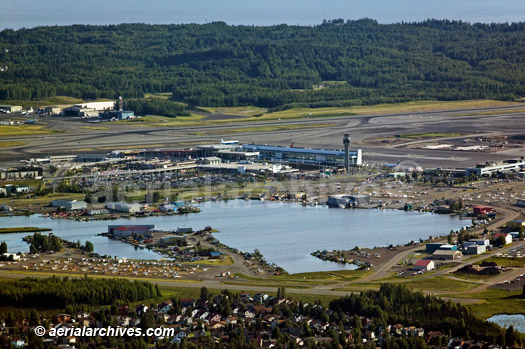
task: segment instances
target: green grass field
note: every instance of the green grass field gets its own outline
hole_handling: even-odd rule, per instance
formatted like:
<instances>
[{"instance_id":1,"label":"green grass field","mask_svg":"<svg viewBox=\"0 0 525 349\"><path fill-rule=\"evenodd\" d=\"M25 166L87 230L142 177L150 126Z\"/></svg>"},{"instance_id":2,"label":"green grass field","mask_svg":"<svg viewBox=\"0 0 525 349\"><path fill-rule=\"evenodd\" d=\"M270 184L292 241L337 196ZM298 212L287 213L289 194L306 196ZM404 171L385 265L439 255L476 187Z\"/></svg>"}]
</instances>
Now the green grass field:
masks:
<instances>
[{"instance_id":1,"label":"green grass field","mask_svg":"<svg viewBox=\"0 0 525 349\"><path fill-rule=\"evenodd\" d=\"M12 136L31 135L43 134L62 133L63 131L56 130L50 129L45 128L45 126L37 125L22 125L10 126L0 125L0 137Z\"/></svg>"},{"instance_id":2,"label":"green grass field","mask_svg":"<svg viewBox=\"0 0 525 349\"><path fill-rule=\"evenodd\" d=\"M27 143L14 141L9 142L7 141L5 142L0 142L0 148L4 147L4 148L8 147L12 147L24 145Z\"/></svg>"},{"instance_id":3,"label":"green grass field","mask_svg":"<svg viewBox=\"0 0 525 349\"><path fill-rule=\"evenodd\" d=\"M148 93L144 95L144 98L149 99L167 99L165 100L172 98L172 94L171 92L168 92L164 93Z\"/></svg>"},{"instance_id":4,"label":"green grass field","mask_svg":"<svg viewBox=\"0 0 525 349\"><path fill-rule=\"evenodd\" d=\"M525 258L508 258L496 257L492 257L484 260L482 261L491 262L496 262L498 266L507 267L517 267L522 268L520 267L525 267Z\"/></svg>"},{"instance_id":5,"label":"green grass field","mask_svg":"<svg viewBox=\"0 0 525 349\"><path fill-rule=\"evenodd\" d=\"M180 116L175 118L171 118L157 115L149 115L134 119L128 120L123 120L113 122L119 124L129 124L143 127L160 126L164 127L183 126L190 126L201 125L203 121L200 120L206 116L194 114L191 114L191 116Z\"/></svg>"},{"instance_id":6,"label":"green grass field","mask_svg":"<svg viewBox=\"0 0 525 349\"><path fill-rule=\"evenodd\" d=\"M260 116L266 113L268 109L252 106L244 106L240 107L200 107L200 109L204 110L210 113L218 114L222 114L242 116Z\"/></svg>"},{"instance_id":7,"label":"green grass field","mask_svg":"<svg viewBox=\"0 0 525 349\"><path fill-rule=\"evenodd\" d=\"M48 228L28 227L15 227L11 228L0 228L0 234L20 233L31 232L44 232L53 230Z\"/></svg>"},{"instance_id":8,"label":"green grass field","mask_svg":"<svg viewBox=\"0 0 525 349\"><path fill-rule=\"evenodd\" d=\"M484 291L472 294L448 294L447 296L458 298L471 299L478 299L482 301L480 303L467 305L468 308L477 316L483 319L488 318L496 314L517 314L522 313L525 308L525 298L521 298L521 291L510 291L498 289L490 289Z\"/></svg>"},{"instance_id":9,"label":"green grass field","mask_svg":"<svg viewBox=\"0 0 525 349\"><path fill-rule=\"evenodd\" d=\"M78 200L84 200L85 195L81 193L79 194L69 193L65 194L61 193L52 194L45 196L40 196L37 198L33 198L29 199L25 198L11 198L13 197L5 198L0 198L0 203L3 203L13 207L16 207L22 209L38 206L49 206L50 202L57 199Z\"/></svg>"},{"instance_id":10,"label":"green grass field","mask_svg":"<svg viewBox=\"0 0 525 349\"><path fill-rule=\"evenodd\" d=\"M367 106L333 107L319 108L294 108L278 112L265 114L260 119L264 119L314 117L330 116L353 115L363 115L393 113L404 113L419 112L450 109L473 108L478 108L494 106L516 105L516 103L490 100L469 100L465 101L417 101L402 103L382 104Z\"/></svg>"},{"instance_id":11,"label":"green grass field","mask_svg":"<svg viewBox=\"0 0 525 349\"><path fill-rule=\"evenodd\" d=\"M525 109L516 109L512 110L508 110L494 111L490 111L474 113L468 113L456 114L456 116L486 116L491 115L510 114L521 113L525 112Z\"/></svg>"},{"instance_id":12,"label":"green grass field","mask_svg":"<svg viewBox=\"0 0 525 349\"><path fill-rule=\"evenodd\" d=\"M81 129L94 130L108 130L111 128L107 127L103 127L91 126L84 126L80 128L83 128Z\"/></svg>"},{"instance_id":13,"label":"green grass field","mask_svg":"<svg viewBox=\"0 0 525 349\"><path fill-rule=\"evenodd\" d=\"M49 99L27 101L25 100L6 100L1 102L1 104L6 105L19 105L25 108L34 107L32 108L39 107L58 105L71 105L83 102L83 100L71 97L63 96L56 96L58 97L47 98Z\"/></svg>"},{"instance_id":14,"label":"green grass field","mask_svg":"<svg viewBox=\"0 0 525 349\"><path fill-rule=\"evenodd\" d=\"M320 123L318 124L303 124L305 125L297 124L293 125L271 126L258 126L242 128L235 128L224 130L217 131L199 132L189 133L192 135L209 135L218 134L216 135L224 134L245 133L268 132L276 131L293 130L301 129L318 128L332 127L336 125L332 123Z\"/></svg>"},{"instance_id":15,"label":"green grass field","mask_svg":"<svg viewBox=\"0 0 525 349\"><path fill-rule=\"evenodd\" d=\"M343 288L339 288L333 289L339 291L361 291L369 289L378 289L381 283L401 283L409 288L414 290L425 291L464 292L474 288L479 284L471 282L456 280L445 277L440 277L424 278L420 277L407 277L405 278L393 277L386 279L378 280L377 282L363 283L352 283Z\"/></svg>"},{"instance_id":16,"label":"green grass field","mask_svg":"<svg viewBox=\"0 0 525 349\"><path fill-rule=\"evenodd\" d=\"M458 137L466 134L461 133L442 133L429 132L425 133L416 133L404 134L396 135L396 138L412 140L426 139L437 138L454 137Z\"/></svg>"},{"instance_id":17,"label":"green grass field","mask_svg":"<svg viewBox=\"0 0 525 349\"><path fill-rule=\"evenodd\" d=\"M342 271L326 272L319 272L292 274L287 274L263 277L255 277L242 274L235 274L240 278L226 281L225 280L224 284L251 286L270 286L277 287L281 286L293 288L309 288L321 285L334 285L335 288L337 284L339 284L356 280L370 274L372 271L347 270ZM352 284L351 291L355 290L355 286L361 290L364 288L378 288L379 284L368 285L363 284ZM347 289L342 288L336 290L347 291Z\"/></svg>"}]
</instances>

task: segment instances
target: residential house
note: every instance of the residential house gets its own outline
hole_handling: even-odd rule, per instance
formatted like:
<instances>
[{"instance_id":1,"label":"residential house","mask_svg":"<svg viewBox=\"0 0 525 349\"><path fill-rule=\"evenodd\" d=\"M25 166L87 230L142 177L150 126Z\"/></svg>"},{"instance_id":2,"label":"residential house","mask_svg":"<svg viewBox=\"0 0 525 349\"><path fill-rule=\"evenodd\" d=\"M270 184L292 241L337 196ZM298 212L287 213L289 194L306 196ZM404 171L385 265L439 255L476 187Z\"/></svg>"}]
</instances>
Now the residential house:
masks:
<instances>
[{"instance_id":1,"label":"residential house","mask_svg":"<svg viewBox=\"0 0 525 349\"><path fill-rule=\"evenodd\" d=\"M125 304L123 304L118 306L118 314L124 316L128 314L129 312L129 305Z\"/></svg>"},{"instance_id":2,"label":"residential house","mask_svg":"<svg viewBox=\"0 0 525 349\"><path fill-rule=\"evenodd\" d=\"M20 340L12 341L11 343L14 348L21 348L25 347L26 344L24 340L22 339L18 339Z\"/></svg>"},{"instance_id":3,"label":"residential house","mask_svg":"<svg viewBox=\"0 0 525 349\"><path fill-rule=\"evenodd\" d=\"M265 302L268 298L269 296L268 294L258 293L254 295L253 299L255 302L259 302L261 303Z\"/></svg>"},{"instance_id":4,"label":"residential house","mask_svg":"<svg viewBox=\"0 0 525 349\"><path fill-rule=\"evenodd\" d=\"M170 300L166 300L168 301L165 301L158 306L158 311L162 313L168 313L172 308L172 301Z\"/></svg>"},{"instance_id":5,"label":"residential house","mask_svg":"<svg viewBox=\"0 0 525 349\"><path fill-rule=\"evenodd\" d=\"M181 302L181 306L186 308L189 307L195 307L195 301L192 299L181 299L180 302Z\"/></svg>"},{"instance_id":6,"label":"residential house","mask_svg":"<svg viewBox=\"0 0 525 349\"><path fill-rule=\"evenodd\" d=\"M136 305L135 311L137 314L137 315L141 316L145 314L147 312L148 308L146 305L142 304L141 304L137 306Z\"/></svg>"}]
</instances>

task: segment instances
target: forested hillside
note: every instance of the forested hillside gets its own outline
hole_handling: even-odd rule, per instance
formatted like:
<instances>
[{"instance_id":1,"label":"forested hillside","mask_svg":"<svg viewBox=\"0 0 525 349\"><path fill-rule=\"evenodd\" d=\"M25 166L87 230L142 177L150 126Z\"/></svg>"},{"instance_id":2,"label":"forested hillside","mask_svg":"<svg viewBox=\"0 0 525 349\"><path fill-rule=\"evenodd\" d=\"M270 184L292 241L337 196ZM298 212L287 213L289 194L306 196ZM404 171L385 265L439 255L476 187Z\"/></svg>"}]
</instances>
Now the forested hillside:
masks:
<instances>
[{"instance_id":1,"label":"forested hillside","mask_svg":"<svg viewBox=\"0 0 525 349\"><path fill-rule=\"evenodd\" d=\"M175 100L194 105L217 106L252 105L271 108L288 106L293 103L312 106L360 104L427 99L453 100L486 98L507 100L525 96L525 23L505 24L470 24L461 22L431 20L420 23L381 25L374 20L364 19L355 21L332 20L314 27L280 25L271 27L229 26L221 22L202 25L160 25L128 24L108 26L88 26L46 27L0 31L0 99L37 99L60 95L89 99L122 97L129 98L143 97L145 93L172 92Z\"/></svg>"}]
</instances>

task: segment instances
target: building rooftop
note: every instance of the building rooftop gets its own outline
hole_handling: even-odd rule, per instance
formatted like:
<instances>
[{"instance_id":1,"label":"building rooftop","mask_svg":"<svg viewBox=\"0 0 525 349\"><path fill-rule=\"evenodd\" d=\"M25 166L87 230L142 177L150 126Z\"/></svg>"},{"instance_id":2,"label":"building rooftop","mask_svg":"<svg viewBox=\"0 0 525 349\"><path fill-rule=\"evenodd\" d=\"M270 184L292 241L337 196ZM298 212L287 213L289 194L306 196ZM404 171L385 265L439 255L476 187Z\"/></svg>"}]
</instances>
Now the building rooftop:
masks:
<instances>
[{"instance_id":1,"label":"building rooftop","mask_svg":"<svg viewBox=\"0 0 525 349\"><path fill-rule=\"evenodd\" d=\"M291 147L278 146L264 145L242 145L243 149L249 149L253 151L276 151L296 153L307 153L312 154L327 155L344 156L344 150L330 149L315 149L311 148ZM350 153L354 153L357 151L350 151Z\"/></svg>"},{"instance_id":2,"label":"building rooftop","mask_svg":"<svg viewBox=\"0 0 525 349\"><path fill-rule=\"evenodd\" d=\"M460 251L454 250L441 250L437 249L433 254L434 255L453 255L457 253L461 253Z\"/></svg>"},{"instance_id":3,"label":"building rooftop","mask_svg":"<svg viewBox=\"0 0 525 349\"><path fill-rule=\"evenodd\" d=\"M433 261L429 260L418 260L415 264L415 266L427 266Z\"/></svg>"}]
</instances>

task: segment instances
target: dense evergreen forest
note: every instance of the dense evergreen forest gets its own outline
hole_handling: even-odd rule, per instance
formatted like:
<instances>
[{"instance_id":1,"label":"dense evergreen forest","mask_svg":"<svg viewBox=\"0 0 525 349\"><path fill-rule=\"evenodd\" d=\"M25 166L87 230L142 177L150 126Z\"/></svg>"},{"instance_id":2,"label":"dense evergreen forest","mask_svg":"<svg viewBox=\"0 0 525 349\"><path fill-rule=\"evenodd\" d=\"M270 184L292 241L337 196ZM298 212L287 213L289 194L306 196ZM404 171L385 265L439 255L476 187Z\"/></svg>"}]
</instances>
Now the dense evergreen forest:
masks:
<instances>
[{"instance_id":1,"label":"dense evergreen forest","mask_svg":"<svg viewBox=\"0 0 525 349\"><path fill-rule=\"evenodd\" d=\"M79 25L60 27L38 27L33 29L7 30L0 32L0 100L28 100L63 95L87 99L124 97L141 98L146 93L173 92L174 99L191 105L214 106L252 105L271 108L285 108L294 105L315 106L366 104L424 99L454 100L486 98L508 100L525 96L525 22L509 24L469 24L461 21L431 20L419 23L379 24L374 20L364 19L356 21L332 20L313 27L280 25L267 27L230 26L218 21L210 24L164 25L128 24L104 26Z\"/></svg>"},{"instance_id":2,"label":"dense evergreen forest","mask_svg":"<svg viewBox=\"0 0 525 349\"><path fill-rule=\"evenodd\" d=\"M451 336L460 337L495 344L505 345L505 334L500 327L492 323L477 318L465 307L458 303L448 302L434 296L412 291L403 286L391 284L383 284L379 291L369 291L359 294L353 294L331 302L329 308L335 311L368 316L383 324L408 323L425 328L426 331L443 331ZM513 338L520 338L520 334L512 333Z\"/></svg>"},{"instance_id":3,"label":"dense evergreen forest","mask_svg":"<svg viewBox=\"0 0 525 349\"><path fill-rule=\"evenodd\" d=\"M147 282L113 278L114 279L71 278L52 277L44 279L27 278L23 279L2 281L0 289L0 306L28 307L41 308L65 308L69 306L84 305L94 306L111 304L118 301L125 302L133 302L162 296L157 286Z\"/></svg>"}]
</instances>

